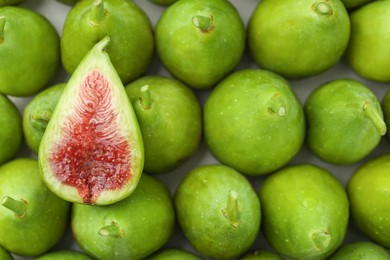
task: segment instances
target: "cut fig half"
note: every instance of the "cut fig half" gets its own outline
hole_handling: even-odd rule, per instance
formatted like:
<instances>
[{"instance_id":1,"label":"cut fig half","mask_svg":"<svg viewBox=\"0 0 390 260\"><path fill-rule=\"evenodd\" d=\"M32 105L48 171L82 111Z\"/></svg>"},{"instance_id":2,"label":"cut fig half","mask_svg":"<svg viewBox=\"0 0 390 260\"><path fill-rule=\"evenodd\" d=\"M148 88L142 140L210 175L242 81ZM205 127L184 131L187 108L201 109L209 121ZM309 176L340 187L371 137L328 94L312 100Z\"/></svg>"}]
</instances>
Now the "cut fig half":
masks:
<instances>
[{"instance_id":1,"label":"cut fig half","mask_svg":"<svg viewBox=\"0 0 390 260\"><path fill-rule=\"evenodd\" d=\"M65 200L76 203L103 205L111 204L117 202L131 194L137 185L143 170L144 160L144 151L142 137L137 119L124 87L105 50L111 39L107 35L92 48L71 76L55 109L44 133L39 149L38 157L40 169L44 181L54 193Z\"/></svg>"}]
</instances>

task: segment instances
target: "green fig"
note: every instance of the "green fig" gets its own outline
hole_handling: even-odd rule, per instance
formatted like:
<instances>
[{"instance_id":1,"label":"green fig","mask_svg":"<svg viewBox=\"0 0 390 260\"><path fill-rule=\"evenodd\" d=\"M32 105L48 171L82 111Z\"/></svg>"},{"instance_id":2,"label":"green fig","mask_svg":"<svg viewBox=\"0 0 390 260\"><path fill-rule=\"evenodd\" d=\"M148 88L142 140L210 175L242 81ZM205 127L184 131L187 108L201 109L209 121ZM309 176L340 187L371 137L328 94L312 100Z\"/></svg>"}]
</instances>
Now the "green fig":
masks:
<instances>
[{"instance_id":1,"label":"green fig","mask_svg":"<svg viewBox=\"0 0 390 260\"><path fill-rule=\"evenodd\" d=\"M110 204L118 201L130 195L135 188L142 173L144 156L142 138L137 119L119 76L116 72L105 49L109 45L110 39L107 35L92 48L80 64L67 83L50 119L39 146L38 159L43 179L48 186L55 194L64 199L75 203L98 204Z\"/></svg>"},{"instance_id":2,"label":"green fig","mask_svg":"<svg viewBox=\"0 0 390 260\"><path fill-rule=\"evenodd\" d=\"M62 238L68 223L71 204L57 197L48 189L40 176L37 160L26 158L19 158L11 161L5 164L0 167L0 243L7 250L17 255L30 256L36 256L46 252L56 244Z\"/></svg>"},{"instance_id":3,"label":"green fig","mask_svg":"<svg viewBox=\"0 0 390 260\"><path fill-rule=\"evenodd\" d=\"M111 39L111 44L107 48L107 52L123 83L126 84L142 75L145 71L152 60L154 49L154 36L151 23L147 15L137 4L132 1L124 0L83 0L73 7L66 16L62 32L61 43L61 52L62 62L66 71L70 74L72 74L88 51L99 41L108 34Z\"/></svg>"},{"instance_id":4,"label":"green fig","mask_svg":"<svg viewBox=\"0 0 390 260\"><path fill-rule=\"evenodd\" d=\"M51 117L55 107L67 83L59 83L55 85L42 91L32 98L26 106L23 113L23 131L26 143L30 150L32 150L36 154L38 154L38 149L44 132Z\"/></svg>"},{"instance_id":5,"label":"green fig","mask_svg":"<svg viewBox=\"0 0 390 260\"><path fill-rule=\"evenodd\" d=\"M339 248L328 260L340 260L349 259L370 260L374 259L377 260L390 260L390 254L387 249L379 245L372 242L366 241L360 241L358 242L352 242L344 245Z\"/></svg>"},{"instance_id":6,"label":"green fig","mask_svg":"<svg viewBox=\"0 0 390 260\"><path fill-rule=\"evenodd\" d=\"M180 0L148 0L151 2L155 4L164 6L168 6Z\"/></svg>"},{"instance_id":7,"label":"green fig","mask_svg":"<svg viewBox=\"0 0 390 260\"><path fill-rule=\"evenodd\" d=\"M174 200L178 222L185 236L193 247L203 255L213 258L220 259L229 259L237 257L246 251L254 242L258 235L261 219L261 213L260 202L255 191L248 180L241 174L228 166L211 164L207 165L199 166L190 171L181 181L174 195Z\"/></svg>"},{"instance_id":8,"label":"green fig","mask_svg":"<svg viewBox=\"0 0 390 260\"><path fill-rule=\"evenodd\" d=\"M0 245L0 259L3 260L12 260L14 259L11 254L7 251Z\"/></svg>"},{"instance_id":9,"label":"green fig","mask_svg":"<svg viewBox=\"0 0 390 260\"><path fill-rule=\"evenodd\" d=\"M47 18L39 13L23 7L15 6L0 7L0 92L8 95L17 96L29 96L37 93L44 88L49 81L54 77L58 70L60 63L60 43L59 36L55 28Z\"/></svg>"},{"instance_id":10,"label":"green fig","mask_svg":"<svg viewBox=\"0 0 390 260\"><path fill-rule=\"evenodd\" d=\"M151 256L146 259L150 260L201 260L202 258L190 252L183 249L169 248L168 249L164 249Z\"/></svg>"},{"instance_id":11,"label":"green fig","mask_svg":"<svg viewBox=\"0 0 390 260\"><path fill-rule=\"evenodd\" d=\"M268 176L262 184L259 190L259 196L262 203L263 223L263 228L265 237L271 246L280 254L290 259L325 259L333 253L342 243L346 234L349 217L349 204L346 192L343 186L336 177L325 169L311 164L298 165L288 166Z\"/></svg>"},{"instance_id":12,"label":"green fig","mask_svg":"<svg viewBox=\"0 0 390 260\"><path fill-rule=\"evenodd\" d=\"M114 204L103 206L76 204L73 207L71 225L75 240L80 247L88 254L97 259L142 259L150 255L160 249L168 240L172 234L175 220L174 209L171 196L164 184L153 177L143 174L135 191L128 197Z\"/></svg>"},{"instance_id":13,"label":"green fig","mask_svg":"<svg viewBox=\"0 0 390 260\"><path fill-rule=\"evenodd\" d=\"M144 171L151 174L168 172L176 168L192 155L196 150L200 143L202 131L202 119L200 103L192 90L176 80L160 76L145 76L133 82L126 86L126 91L132 103L138 119L143 137L145 156Z\"/></svg>"},{"instance_id":14,"label":"green fig","mask_svg":"<svg viewBox=\"0 0 390 260\"><path fill-rule=\"evenodd\" d=\"M387 248L390 248L390 211L388 210L390 206L390 173L390 154L384 154L367 161L354 171L347 184L347 190L350 203L351 219L360 231L373 241Z\"/></svg>"},{"instance_id":15,"label":"green fig","mask_svg":"<svg viewBox=\"0 0 390 260\"><path fill-rule=\"evenodd\" d=\"M201 89L210 88L218 82L234 69L241 60L245 46L245 27L238 12L230 2L225 0L181 0L165 9L157 22L155 31L156 43L156 49L159 57L164 65L170 72L174 76L189 86L194 88Z\"/></svg>"},{"instance_id":16,"label":"green fig","mask_svg":"<svg viewBox=\"0 0 390 260\"><path fill-rule=\"evenodd\" d=\"M337 79L323 84L314 90L308 97L304 106L306 115L308 128L307 133L307 143L312 152L324 161L339 164L350 164L358 162L370 154L378 145L387 128L383 118L383 114L380 103L374 92L361 82L353 79Z\"/></svg>"},{"instance_id":17,"label":"green fig","mask_svg":"<svg viewBox=\"0 0 390 260\"><path fill-rule=\"evenodd\" d=\"M264 250L256 250L252 252L250 252L244 255L244 256L238 259L242 260L283 260L283 258L279 255L271 251L262 249Z\"/></svg>"},{"instance_id":18,"label":"green fig","mask_svg":"<svg viewBox=\"0 0 390 260\"><path fill-rule=\"evenodd\" d=\"M6 95L0 94L0 130L0 165L14 158L17 154L21 148L22 144L23 137L22 124L22 118L16 106Z\"/></svg>"},{"instance_id":19,"label":"green fig","mask_svg":"<svg viewBox=\"0 0 390 260\"><path fill-rule=\"evenodd\" d=\"M350 11L356 10L355 9L360 7L373 1L375 0L341 0L346 8Z\"/></svg>"},{"instance_id":20,"label":"green fig","mask_svg":"<svg viewBox=\"0 0 390 260\"><path fill-rule=\"evenodd\" d=\"M337 63L343 55L348 43L350 32L350 23L348 14L343 4L340 0L274 0L272 1L260 1L251 15L248 25L248 44L250 53L257 65L264 69L270 70L286 78L304 78L317 75L329 69Z\"/></svg>"},{"instance_id":21,"label":"green fig","mask_svg":"<svg viewBox=\"0 0 390 260\"><path fill-rule=\"evenodd\" d=\"M350 13L351 29L351 33L349 43L346 52L346 56L348 63L355 72L360 76L369 80L381 82L390 82L390 54L388 50L388 43L390 40L390 34L388 29L390 25L390 1L373 1L354 10Z\"/></svg>"},{"instance_id":22,"label":"green fig","mask_svg":"<svg viewBox=\"0 0 390 260\"><path fill-rule=\"evenodd\" d=\"M257 69L244 69L231 74L216 86L207 98L204 108L204 131L206 143L214 156L224 164L228 165L245 174L252 175L266 174L276 170L288 163L298 152L303 144L305 133L305 120L302 107L290 85L285 79L271 72Z\"/></svg>"},{"instance_id":23,"label":"green fig","mask_svg":"<svg viewBox=\"0 0 390 260\"><path fill-rule=\"evenodd\" d=\"M78 251L70 250L57 250L59 251L54 251L46 253L36 258L36 260L93 260L93 258L92 258L86 254Z\"/></svg>"}]
</instances>

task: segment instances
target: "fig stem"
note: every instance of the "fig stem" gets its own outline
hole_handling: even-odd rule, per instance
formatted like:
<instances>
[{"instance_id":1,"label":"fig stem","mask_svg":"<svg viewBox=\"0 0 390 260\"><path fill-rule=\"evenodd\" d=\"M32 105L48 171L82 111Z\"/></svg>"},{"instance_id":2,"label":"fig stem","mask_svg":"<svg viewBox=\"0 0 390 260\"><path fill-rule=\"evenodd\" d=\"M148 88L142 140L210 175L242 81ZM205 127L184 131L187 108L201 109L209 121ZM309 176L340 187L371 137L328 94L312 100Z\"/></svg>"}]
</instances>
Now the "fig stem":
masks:
<instances>
[{"instance_id":1,"label":"fig stem","mask_svg":"<svg viewBox=\"0 0 390 260\"><path fill-rule=\"evenodd\" d=\"M286 109L284 103L281 99L279 93L275 93L272 97L270 101L270 104L268 108L269 112L273 114L275 113L279 116L281 117L285 116L286 112Z\"/></svg>"},{"instance_id":2,"label":"fig stem","mask_svg":"<svg viewBox=\"0 0 390 260\"><path fill-rule=\"evenodd\" d=\"M98 234L105 237L123 237L124 233L120 228L118 223L117 223L113 221L110 224L99 229Z\"/></svg>"},{"instance_id":3,"label":"fig stem","mask_svg":"<svg viewBox=\"0 0 390 260\"><path fill-rule=\"evenodd\" d=\"M372 103L368 102L366 102L363 107L364 114L371 120L378 132L381 136L385 135L387 130L386 124L381 116L378 111L378 110L373 107Z\"/></svg>"},{"instance_id":4,"label":"fig stem","mask_svg":"<svg viewBox=\"0 0 390 260\"><path fill-rule=\"evenodd\" d=\"M35 113L31 115L31 124L34 128L45 129L46 129L48 123L51 117L53 111L47 110L42 113Z\"/></svg>"},{"instance_id":5,"label":"fig stem","mask_svg":"<svg viewBox=\"0 0 390 260\"><path fill-rule=\"evenodd\" d=\"M22 200L16 200L8 196L6 196L2 198L1 203L2 205L15 213L16 217L21 218L25 216L26 214L27 209L27 205L26 201Z\"/></svg>"},{"instance_id":6,"label":"fig stem","mask_svg":"<svg viewBox=\"0 0 390 260\"><path fill-rule=\"evenodd\" d=\"M199 29L203 32L207 32L213 29L213 16L207 15L209 16L201 15L195 15L197 16L193 16L192 21L195 27Z\"/></svg>"},{"instance_id":7,"label":"fig stem","mask_svg":"<svg viewBox=\"0 0 390 260\"><path fill-rule=\"evenodd\" d=\"M6 17L2 16L0 16L0 42L1 44L4 40L4 33L5 29Z\"/></svg>"},{"instance_id":8,"label":"fig stem","mask_svg":"<svg viewBox=\"0 0 390 260\"><path fill-rule=\"evenodd\" d=\"M141 105L145 110L150 109L152 104L152 100L151 95L149 89L149 85L145 85L141 87L139 100Z\"/></svg>"},{"instance_id":9,"label":"fig stem","mask_svg":"<svg viewBox=\"0 0 390 260\"><path fill-rule=\"evenodd\" d=\"M90 15L90 19L91 24L95 26L98 25L104 20L105 16L105 12L103 0L95 0L93 3L93 4Z\"/></svg>"},{"instance_id":10,"label":"fig stem","mask_svg":"<svg viewBox=\"0 0 390 260\"><path fill-rule=\"evenodd\" d=\"M240 222L239 217L238 199L238 195L237 191L233 190L230 190L228 196L227 207L224 209L222 211L225 217L228 219L230 223L233 227L237 228Z\"/></svg>"},{"instance_id":11,"label":"fig stem","mask_svg":"<svg viewBox=\"0 0 390 260\"><path fill-rule=\"evenodd\" d=\"M331 15L333 14L333 10L331 6L328 3L324 2L317 2L313 4L313 9L317 14L322 15Z\"/></svg>"}]
</instances>

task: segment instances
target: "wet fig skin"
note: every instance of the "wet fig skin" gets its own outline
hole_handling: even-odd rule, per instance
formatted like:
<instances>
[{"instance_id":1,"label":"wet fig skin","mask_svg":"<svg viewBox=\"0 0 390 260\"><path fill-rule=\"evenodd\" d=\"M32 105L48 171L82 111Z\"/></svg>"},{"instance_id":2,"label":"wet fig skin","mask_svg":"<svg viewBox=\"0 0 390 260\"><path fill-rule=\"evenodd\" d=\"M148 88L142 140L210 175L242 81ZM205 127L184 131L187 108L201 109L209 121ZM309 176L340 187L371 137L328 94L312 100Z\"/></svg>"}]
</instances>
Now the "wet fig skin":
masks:
<instances>
[{"instance_id":1,"label":"wet fig skin","mask_svg":"<svg viewBox=\"0 0 390 260\"><path fill-rule=\"evenodd\" d=\"M34 11L18 6L8 6L0 8L0 17L4 17L4 35L0 41L0 92L6 94L14 96L29 96L37 93L44 88L49 81L55 76L60 64L60 43L59 36L54 27L47 18ZM0 29L2 23L0 20Z\"/></svg>"},{"instance_id":2,"label":"wet fig skin","mask_svg":"<svg viewBox=\"0 0 390 260\"><path fill-rule=\"evenodd\" d=\"M23 136L22 129L22 118L16 106L6 95L0 94L0 130L0 165L10 160L16 156L18 152L22 145Z\"/></svg>"},{"instance_id":3,"label":"wet fig skin","mask_svg":"<svg viewBox=\"0 0 390 260\"><path fill-rule=\"evenodd\" d=\"M341 1L337 0L325 0L321 1L313 0L275 0L273 1L261 1L253 12L248 25L248 45L252 56L254 60L260 67L277 73L287 78L304 78L322 73L336 64L342 56L347 46L350 33L350 23L347 11Z\"/></svg>"},{"instance_id":4,"label":"wet fig skin","mask_svg":"<svg viewBox=\"0 0 390 260\"><path fill-rule=\"evenodd\" d=\"M159 76L145 76L134 81L126 86L126 92L134 107L143 137L145 156L144 171L151 174L160 173L165 173L174 169L184 162L195 152L199 145L202 133L202 116L200 103L192 90L178 81L170 78Z\"/></svg>"},{"instance_id":5,"label":"wet fig skin","mask_svg":"<svg viewBox=\"0 0 390 260\"><path fill-rule=\"evenodd\" d=\"M314 165L303 165L289 166L278 171L269 176L262 185L259 190L259 195L262 206L264 235L272 247L280 254L293 259L325 259L333 253L342 243L347 229L349 214L349 207L347 195L343 187L336 177L324 169Z\"/></svg>"},{"instance_id":6,"label":"wet fig skin","mask_svg":"<svg viewBox=\"0 0 390 260\"><path fill-rule=\"evenodd\" d=\"M351 79L339 79L325 83L314 90L307 99L304 107L306 115L308 128L307 133L307 143L311 150L320 158L328 162L339 164L349 164L357 162L369 155L379 143L382 137L386 132L386 125L383 119L383 114L380 102L375 94L366 86L361 82Z\"/></svg>"},{"instance_id":7,"label":"wet fig skin","mask_svg":"<svg viewBox=\"0 0 390 260\"><path fill-rule=\"evenodd\" d=\"M390 166L390 154L385 154L373 158L361 165L352 175L347 185L347 190L350 202L352 219L360 231L375 242L387 248L390 248L390 213L388 209L390 205L390 196L388 191L390 186L390 178L389 174Z\"/></svg>"},{"instance_id":8,"label":"wet fig skin","mask_svg":"<svg viewBox=\"0 0 390 260\"><path fill-rule=\"evenodd\" d=\"M123 83L126 84L140 76L147 68L151 62L154 50L154 37L151 22L145 13L137 4L132 1L122 0L102 0L100 1L90 0L78 2L70 11L65 21L62 32L61 43L61 55L63 64L66 71L71 75L87 52L100 40L108 34L111 38L111 42L107 49L109 56ZM95 15L93 12L93 7L98 1L103 6L104 10L96 10Z\"/></svg>"},{"instance_id":9,"label":"wet fig skin","mask_svg":"<svg viewBox=\"0 0 390 260\"><path fill-rule=\"evenodd\" d=\"M228 165L245 174L252 175L260 175L269 173L278 169L288 162L299 150L302 145L305 134L305 121L302 106L287 81L278 75L268 71L256 69L245 69L231 74L216 86L208 97L204 107L204 133L206 142L213 155L224 164Z\"/></svg>"},{"instance_id":10,"label":"wet fig skin","mask_svg":"<svg viewBox=\"0 0 390 260\"><path fill-rule=\"evenodd\" d=\"M200 260L203 259L194 254L182 249L169 248L160 251L148 258L150 260Z\"/></svg>"},{"instance_id":11,"label":"wet fig skin","mask_svg":"<svg viewBox=\"0 0 390 260\"><path fill-rule=\"evenodd\" d=\"M56 251L51 251L40 256L35 259L37 260L93 260L92 258L84 253L78 251L68 250L60 250Z\"/></svg>"},{"instance_id":12,"label":"wet fig skin","mask_svg":"<svg viewBox=\"0 0 390 260\"><path fill-rule=\"evenodd\" d=\"M23 131L26 143L30 149L36 154L38 154L38 149L44 132L50 119L53 112L58 101L61 96L66 83L60 83L53 86L42 91L38 94L29 102L24 110L23 115Z\"/></svg>"},{"instance_id":13,"label":"wet fig skin","mask_svg":"<svg viewBox=\"0 0 390 260\"><path fill-rule=\"evenodd\" d=\"M155 31L156 43L156 50L164 66L177 78L188 86L199 89L204 89L212 87L237 66L241 59L245 46L245 38L246 34L244 25L236 9L229 1L221 0L181 0L166 8L157 23Z\"/></svg>"},{"instance_id":14,"label":"wet fig skin","mask_svg":"<svg viewBox=\"0 0 390 260\"><path fill-rule=\"evenodd\" d=\"M259 231L261 220L261 213L260 202L256 194L251 185L245 177L233 169L224 165L212 164L197 167L188 173L180 183L174 195L174 200L178 222L184 234L193 247L203 255L213 258L220 259L233 259L243 253L254 243Z\"/></svg>"},{"instance_id":15,"label":"wet fig skin","mask_svg":"<svg viewBox=\"0 0 390 260\"><path fill-rule=\"evenodd\" d=\"M86 252L93 257L99 259L142 259L155 252L163 246L169 239L173 231L175 217L172 199L169 192L162 182L151 176L143 174L136 190L128 197L119 202L106 206L99 206L78 204L73 207L71 224L74 236L79 246ZM107 229L107 235L102 228L107 227L118 227L111 230Z\"/></svg>"},{"instance_id":16,"label":"wet fig skin","mask_svg":"<svg viewBox=\"0 0 390 260\"><path fill-rule=\"evenodd\" d=\"M390 40L389 26L390 26L390 1L373 1L354 10L350 13L351 27L351 37L346 52L346 57L349 64L356 73L362 77L371 80L381 82L390 82L390 54L388 50L388 43Z\"/></svg>"},{"instance_id":17,"label":"wet fig skin","mask_svg":"<svg viewBox=\"0 0 390 260\"><path fill-rule=\"evenodd\" d=\"M5 164L0 167L0 199L2 204L0 206L0 243L9 251L21 256L36 256L45 252L54 246L61 238L64 233L68 223L71 204L59 198L47 189L39 174L38 164L36 160L28 158L18 158ZM18 201L24 201L26 204L25 210L21 215L17 215L16 213L4 206L4 197L9 197Z\"/></svg>"}]
</instances>

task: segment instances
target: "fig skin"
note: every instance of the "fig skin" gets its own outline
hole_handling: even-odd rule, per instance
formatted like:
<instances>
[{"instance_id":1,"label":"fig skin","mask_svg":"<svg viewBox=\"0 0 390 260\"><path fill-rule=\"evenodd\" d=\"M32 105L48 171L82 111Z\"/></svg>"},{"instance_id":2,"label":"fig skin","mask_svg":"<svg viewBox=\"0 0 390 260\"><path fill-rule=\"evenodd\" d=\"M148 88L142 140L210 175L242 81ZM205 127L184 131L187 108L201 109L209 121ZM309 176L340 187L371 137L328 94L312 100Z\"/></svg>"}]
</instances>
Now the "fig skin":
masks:
<instances>
[{"instance_id":1,"label":"fig skin","mask_svg":"<svg viewBox=\"0 0 390 260\"><path fill-rule=\"evenodd\" d=\"M242 174L227 166L215 164L211 164L197 167L190 171L181 181L174 194L174 201L179 225L185 236L193 247L204 256L219 259L232 259L244 253L254 242L258 235L261 221L261 213L260 202L256 193L250 183Z\"/></svg>"},{"instance_id":2,"label":"fig skin","mask_svg":"<svg viewBox=\"0 0 390 260\"><path fill-rule=\"evenodd\" d=\"M344 53L348 43L350 32L350 23L348 14L342 2L338 0L275 0L273 1L261 1L257 6L251 15L247 28L249 50L251 55L258 66L264 69L272 71L286 78L293 79L305 78L320 74L334 66L340 59Z\"/></svg>"},{"instance_id":3,"label":"fig skin","mask_svg":"<svg viewBox=\"0 0 390 260\"><path fill-rule=\"evenodd\" d=\"M283 260L283 258L279 255L275 253L268 250L257 250L246 254L242 257L238 258L241 260Z\"/></svg>"},{"instance_id":4,"label":"fig skin","mask_svg":"<svg viewBox=\"0 0 390 260\"><path fill-rule=\"evenodd\" d=\"M197 149L201 140L202 130L202 116L200 103L192 90L180 82L171 78L149 75L136 80L126 86L126 91L128 96L131 101L139 122L143 139L145 155L144 171L150 174L165 173L170 171L176 168L188 159Z\"/></svg>"},{"instance_id":5,"label":"fig skin","mask_svg":"<svg viewBox=\"0 0 390 260\"><path fill-rule=\"evenodd\" d=\"M359 81L351 79L337 79L325 83L314 90L307 98L304 108L308 126L307 135L307 143L312 152L321 159L327 162L338 164L350 164L358 162L369 155L376 147L386 132L386 125L383 119L383 114L380 102L375 94L365 85Z\"/></svg>"},{"instance_id":6,"label":"fig skin","mask_svg":"<svg viewBox=\"0 0 390 260\"><path fill-rule=\"evenodd\" d=\"M136 187L142 172L144 161L144 151L142 137L136 116L124 87L105 49L110 44L110 37L106 36L93 47L80 64L67 83L44 133L39 147L38 160L43 180L56 195L70 202L101 205L112 204L130 195Z\"/></svg>"},{"instance_id":7,"label":"fig skin","mask_svg":"<svg viewBox=\"0 0 390 260\"><path fill-rule=\"evenodd\" d=\"M0 197L2 205L0 205L0 243L6 249L14 254L26 256L36 256L46 252L56 244L61 238L64 233L68 223L71 204L55 196L46 186L43 182L39 174L38 164L36 160L28 158L18 158L5 164L0 167ZM17 201L18 203L25 202L25 210L21 213L16 213L9 209L4 205L5 201L8 197Z\"/></svg>"},{"instance_id":8,"label":"fig skin","mask_svg":"<svg viewBox=\"0 0 390 260\"><path fill-rule=\"evenodd\" d=\"M259 197L262 204L263 221L262 225L265 237L271 246L280 254L290 259L325 259L333 253L343 242L347 229L349 217L349 204L346 192L341 184L335 176L326 170L317 166L309 164L302 164L300 165L288 166L268 176L262 184L259 190Z\"/></svg>"},{"instance_id":9,"label":"fig skin","mask_svg":"<svg viewBox=\"0 0 390 260\"><path fill-rule=\"evenodd\" d=\"M17 5L24 2L24 0L0 0L0 7L11 5Z\"/></svg>"},{"instance_id":10,"label":"fig skin","mask_svg":"<svg viewBox=\"0 0 390 260\"><path fill-rule=\"evenodd\" d=\"M99 41L108 34L111 38L111 42L107 49L109 56L123 83L126 84L142 75L152 61L154 50L154 37L152 25L147 15L137 4L132 1L122 0L83 0L74 6L68 14L65 20L62 32L61 43L61 54L63 66L68 73L72 74L88 51ZM98 9L95 5L100 2L104 10L93 10Z\"/></svg>"},{"instance_id":11,"label":"fig skin","mask_svg":"<svg viewBox=\"0 0 390 260\"><path fill-rule=\"evenodd\" d=\"M0 132L0 165L11 160L16 156L22 145L23 138L22 127L22 118L16 106L6 95L0 94Z\"/></svg>"},{"instance_id":12,"label":"fig skin","mask_svg":"<svg viewBox=\"0 0 390 260\"><path fill-rule=\"evenodd\" d=\"M212 87L234 69L240 61L244 51L246 34L244 25L236 9L229 1L221 0L181 0L165 9L157 22L155 32L156 50L161 61L174 77L178 79L188 86L197 89L206 89ZM210 26L205 26L208 22Z\"/></svg>"},{"instance_id":13,"label":"fig skin","mask_svg":"<svg viewBox=\"0 0 390 260\"><path fill-rule=\"evenodd\" d=\"M0 259L5 260L12 260L14 259L11 254L7 251L0 245Z\"/></svg>"},{"instance_id":14,"label":"fig skin","mask_svg":"<svg viewBox=\"0 0 390 260\"><path fill-rule=\"evenodd\" d=\"M60 83L53 86L42 91L32 98L27 105L24 110L23 115L23 131L26 143L30 150L32 150L36 154L38 154L38 149L43 136L45 130L58 101L59 100L66 85L66 83Z\"/></svg>"},{"instance_id":15,"label":"fig skin","mask_svg":"<svg viewBox=\"0 0 390 260\"><path fill-rule=\"evenodd\" d=\"M373 259L378 260L386 260L390 259L390 254L387 249L379 245L372 242L366 241L360 241L358 242L352 242L342 246L328 259L331 260L355 259L365 260L369 260Z\"/></svg>"},{"instance_id":16,"label":"fig skin","mask_svg":"<svg viewBox=\"0 0 390 260\"><path fill-rule=\"evenodd\" d=\"M168 240L172 234L175 220L175 214L171 196L168 190L161 181L144 173L135 191L128 197L114 204L103 206L76 204L73 206L71 224L72 229L75 239L78 244L86 253L95 258L100 259L140 259L144 258L160 249ZM111 235L103 233L102 228L113 227Z\"/></svg>"},{"instance_id":17,"label":"fig skin","mask_svg":"<svg viewBox=\"0 0 390 260\"><path fill-rule=\"evenodd\" d=\"M390 196L389 192L390 182L389 174L390 166L390 154L383 154L367 161L356 170L350 178L346 187L350 202L351 218L353 222L359 230L374 242L387 248L390 248L390 214L389 210L390 204Z\"/></svg>"},{"instance_id":18,"label":"fig skin","mask_svg":"<svg viewBox=\"0 0 390 260\"><path fill-rule=\"evenodd\" d=\"M200 260L203 259L194 254L182 249L170 248L168 248L160 251L150 257L146 258L149 260Z\"/></svg>"},{"instance_id":19,"label":"fig skin","mask_svg":"<svg viewBox=\"0 0 390 260\"><path fill-rule=\"evenodd\" d=\"M0 92L12 96L30 96L37 93L44 88L49 81L53 79L59 68L60 62L60 43L59 36L55 28L47 18L40 14L29 9L18 6L8 6L0 8L0 17L5 17L4 36L4 41L0 41ZM2 30L0 27L0 36Z\"/></svg>"},{"instance_id":20,"label":"fig skin","mask_svg":"<svg viewBox=\"0 0 390 260\"><path fill-rule=\"evenodd\" d=\"M93 258L92 258L86 254L78 251L68 250L60 250L58 251L54 251L46 253L36 258L36 260L93 260Z\"/></svg>"},{"instance_id":21,"label":"fig skin","mask_svg":"<svg viewBox=\"0 0 390 260\"><path fill-rule=\"evenodd\" d=\"M270 173L285 165L297 154L303 144L305 133L305 120L302 106L287 81L276 74L268 71L256 69L244 69L231 74L216 86L207 98L204 108L204 133L206 142L212 154L224 164L234 168L240 172L249 175L262 175Z\"/></svg>"}]
</instances>

